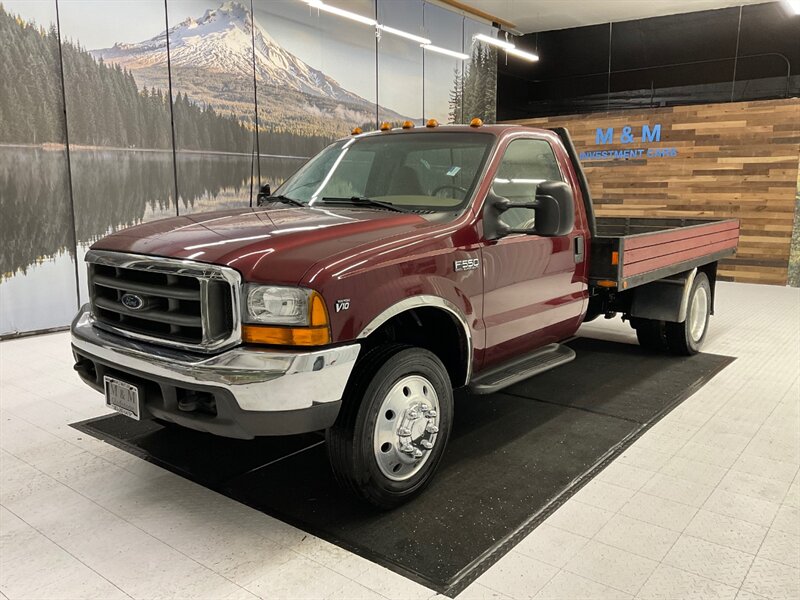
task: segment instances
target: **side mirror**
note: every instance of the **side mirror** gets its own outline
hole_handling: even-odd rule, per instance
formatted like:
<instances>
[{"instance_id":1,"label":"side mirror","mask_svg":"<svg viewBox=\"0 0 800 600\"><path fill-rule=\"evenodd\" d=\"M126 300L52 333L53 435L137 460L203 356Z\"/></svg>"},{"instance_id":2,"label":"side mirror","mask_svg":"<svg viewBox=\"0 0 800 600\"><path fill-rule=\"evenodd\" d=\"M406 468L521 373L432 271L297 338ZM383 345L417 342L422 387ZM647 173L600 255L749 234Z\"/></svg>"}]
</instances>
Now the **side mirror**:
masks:
<instances>
[{"instance_id":1,"label":"side mirror","mask_svg":"<svg viewBox=\"0 0 800 600\"><path fill-rule=\"evenodd\" d=\"M487 197L484 212L484 234L487 239L497 239L510 234L538 235L548 237L567 235L573 228L575 217L574 200L570 186L562 181L545 181L537 185L535 200L516 202L495 194L492 189ZM511 228L501 220L501 214L513 208L531 209L535 212L534 224L531 228L519 229Z\"/></svg>"},{"instance_id":2,"label":"side mirror","mask_svg":"<svg viewBox=\"0 0 800 600\"><path fill-rule=\"evenodd\" d=\"M266 203L266 199L271 195L271 188L269 184L265 184L261 186L257 195L257 201L256 205L261 206Z\"/></svg>"},{"instance_id":3,"label":"side mirror","mask_svg":"<svg viewBox=\"0 0 800 600\"><path fill-rule=\"evenodd\" d=\"M536 207L535 234L549 237L566 235L573 230L575 219L575 211L574 200L571 187L563 181L547 181L539 184L535 201L540 205Z\"/></svg>"}]
</instances>

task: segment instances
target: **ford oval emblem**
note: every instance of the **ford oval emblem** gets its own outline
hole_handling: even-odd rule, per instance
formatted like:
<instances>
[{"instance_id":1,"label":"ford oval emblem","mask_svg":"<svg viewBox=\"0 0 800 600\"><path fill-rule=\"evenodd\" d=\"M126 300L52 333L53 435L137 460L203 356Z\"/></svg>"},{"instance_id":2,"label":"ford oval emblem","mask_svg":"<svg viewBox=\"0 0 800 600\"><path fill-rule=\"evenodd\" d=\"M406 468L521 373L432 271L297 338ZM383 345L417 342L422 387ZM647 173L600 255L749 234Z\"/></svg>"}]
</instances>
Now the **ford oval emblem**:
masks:
<instances>
[{"instance_id":1,"label":"ford oval emblem","mask_svg":"<svg viewBox=\"0 0 800 600\"><path fill-rule=\"evenodd\" d=\"M127 308L131 310L137 310L141 309L144 305L144 300L141 296L131 293L124 293L120 299L122 304Z\"/></svg>"}]
</instances>

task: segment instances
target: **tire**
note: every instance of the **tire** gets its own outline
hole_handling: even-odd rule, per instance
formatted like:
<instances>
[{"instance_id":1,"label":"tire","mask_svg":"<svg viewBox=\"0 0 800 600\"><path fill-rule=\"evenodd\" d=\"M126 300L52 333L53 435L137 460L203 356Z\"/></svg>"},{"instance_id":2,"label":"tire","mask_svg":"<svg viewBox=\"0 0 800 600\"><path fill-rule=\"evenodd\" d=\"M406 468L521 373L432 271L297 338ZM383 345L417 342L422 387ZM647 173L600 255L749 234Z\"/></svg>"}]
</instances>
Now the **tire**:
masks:
<instances>
[{"instance_id":1,"label":"tire","mask_svg":"<svg viewBox=\"0 0 800 600\"><path fill-rule=\"evenodd\" d=\"M635 329L640 346L650 351L657 352L666 352L668 348L664 321L647 319L635 319L630 322Z\"/></svg>"},{"instance_id":2,"label":"tire","mask_svg":"<svg viewBox=\"0 0 800 600\"><path fill-rule=\"evenodd\" d=\"M669 351L678 355L693 355L699 352L707 334L711 307L711 290L709 281L705 273L698 272L694 280L689 296L686 319L680 323L666 323L665 332Z\"/></svg>"},{"instance_id":3,"label":"tire","mask_svg":"<svg viewBox=\"0 0 800 600\"><path fill-rule=\"evenodd\" d=\"M386 344L372 350L362 358L356 366L347 387L337 421L326 433L328 453L334 476L342 487L367 502L382 509L394 508L417 496L430 482L443 456L452 425L453 393L449 376L442 362L432 353L424 349L397 344Z\"/></svg>"}]
</instances>

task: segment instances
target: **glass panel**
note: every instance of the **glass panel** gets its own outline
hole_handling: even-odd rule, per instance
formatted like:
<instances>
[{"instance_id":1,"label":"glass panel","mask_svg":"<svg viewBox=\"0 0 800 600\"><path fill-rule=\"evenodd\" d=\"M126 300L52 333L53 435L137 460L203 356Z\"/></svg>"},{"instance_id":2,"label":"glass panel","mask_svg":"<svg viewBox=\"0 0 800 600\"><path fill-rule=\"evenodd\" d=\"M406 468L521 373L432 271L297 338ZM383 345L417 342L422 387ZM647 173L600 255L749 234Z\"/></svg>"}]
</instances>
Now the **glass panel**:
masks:
<instances>
[{"instance_id":1,"label":"glass panel","mask_svg":"<svg viewBox=\"0 0 800 600\"><path fill-rule=\"evenodd\" d=\"M496 37L497 30L489 25L466 18L464 22L464 53L471 56L470 60L465 63L463 76L462 123L468 123L471 119L476 117L480 118L486 123L494 123L496 119L497 71L497 55L496 48L474 39L475 35L479 33Z\"/></svg>"},{"instance_id":2,"label":"glass panel","mask_svg":"<svg viewBox=\"0 0 800 600\"><path fill-rule=\"evenodd\" d=\"M555 156L549 143L543 140L519 139L510 143L498 168L493 184L493 192L515 202L534 201L538 184L544 181L559 181L563 179ZM533 227L535 210L527 208L513 208L501 214L501 222L514 229L527 229Z\"/></svg>"},{"instance_id":3,"label":"glass panel","mask_svg":"<svg viewBox=\"0 0 800 600\"><path fill-rule=\"evenodd\" d=\"M463 60L428 51L425 55L424 70L424 100L425 118L435 118L441 123L458 123L462 121L461 107ZM435 45L459 52L462 50L464 17L441 7L425 3L424 8L424 21L426 34Z\"/></svg>"},{"instance_id":4,"label":"glass panel","mask_svg":"<svg viewBox=\"0 0 800 600\"><path fill-rule=\"evenodd\" d=\"M348 200L355 196L363 196L402 207L430 210L453 210L462 208L471 194L494 138L486 133L450 133L425 131L413 134L393 133L337 142L308 163L275 192L302 202L323 203L328 199Z\"/></svg>"},{"instance_id":5,"label":"glass panel","mask_svg":"<svg viewBox=\"0 0 800 600\"><path fill-rule=\"evenodd\" d=\"M419 42L383 32L378 43L378 103L379 121L387 121L394 124L399 124L405 120L412 120L419 124L423 123L423 52ZM378 21L382 24L416 35L425 37L422 0L378 0Z\"/></svg>"},{"instance_id":6,"label":"glass panel","mask_svg":"<svg viewBox=\"0 0 800 600\"><path fill-rule=\"evenodd\" d=\"M257 88L258 92L260 168L261 182L270 184L274 188L301 165L306 158L313 155L335 139L349 134L358 125L365 131L374 129L376 117L375 32L374 27L314 9L296 0L255 0ZM340 0L334 4L340 8L374 20L375 9L373 0Z\"/></svg>"},{"instance_id":7,"label":"glass panel","mask_svg":"<svg viewBox=\"0 0 800 600\"><path fill-rule=\"evenodd\" d=\"M74 245L67 170L55 2L4 1L0 7L0 122L0 237L4 241L0 245L0 335L44 329L67 325L77 310Z\"/></svg>"},{"instance_id":8,"label":"glass panel","mask_svg":"<svg viewBox=\"0 0 800 600\"><path fill-rule=\"evenodd\" d=\"M170 60L172 79L179 202L180 213L195 212L250 205L252 176L256 169L255 138L255 122L253 70L252 19L249 3L188 0L168 0Z\"/></svg>"},{"instance_id":9,"label":"glass panel","mask_svg":"<svg viewBox=\"0 0 800 600\"><path fill-rule=\"evenodd\" d=\"M74 0L59 4L62 33L67 116L79 261L92 242L113 231L145 221L175 215L173 170L167 63L164 32L165 17L163 0L122 0L111 3L98 0ZM78 270L81 286L81 301L86 302L85 268L82 264Z\"/></svg>"}]
</instances>

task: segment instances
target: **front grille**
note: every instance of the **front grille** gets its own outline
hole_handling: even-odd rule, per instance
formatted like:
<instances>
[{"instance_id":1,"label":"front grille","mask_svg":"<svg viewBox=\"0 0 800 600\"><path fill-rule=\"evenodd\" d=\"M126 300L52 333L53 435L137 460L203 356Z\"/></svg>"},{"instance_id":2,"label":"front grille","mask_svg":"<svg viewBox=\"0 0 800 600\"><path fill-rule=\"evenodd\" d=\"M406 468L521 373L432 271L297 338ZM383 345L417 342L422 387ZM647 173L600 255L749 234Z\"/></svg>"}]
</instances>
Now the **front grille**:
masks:
<instances>
[{"instance_id":1,"label":"front grille","mask_svg":"<svg viewBox=\"0 0 800 600\"><path fill-rule=\"evenodd\" d=\"M111 252L91 251L87 255L89 288L93 314L97 323L129 336L202 351L212 351L238 341L240 331L238 315L238 274L231 269L187 261L155 258Z\"/></svg>"}]
</instances>

